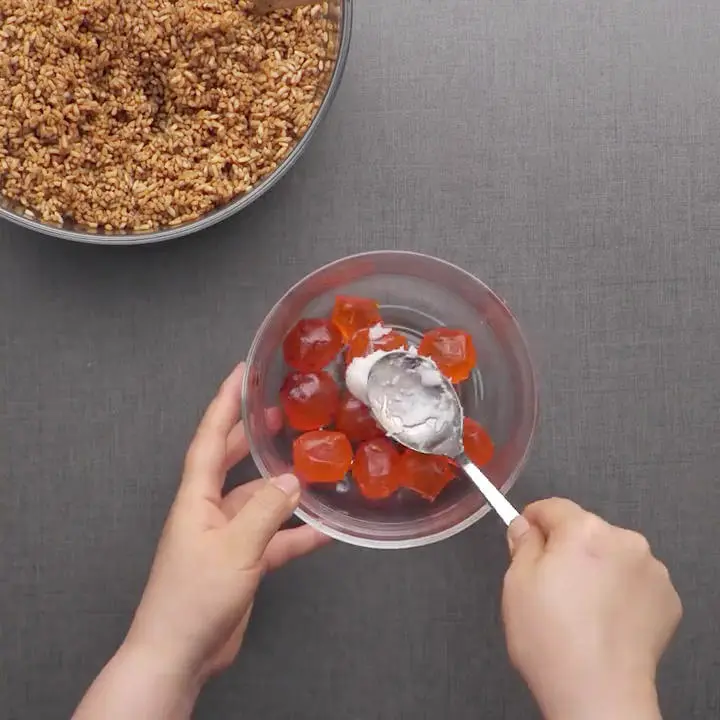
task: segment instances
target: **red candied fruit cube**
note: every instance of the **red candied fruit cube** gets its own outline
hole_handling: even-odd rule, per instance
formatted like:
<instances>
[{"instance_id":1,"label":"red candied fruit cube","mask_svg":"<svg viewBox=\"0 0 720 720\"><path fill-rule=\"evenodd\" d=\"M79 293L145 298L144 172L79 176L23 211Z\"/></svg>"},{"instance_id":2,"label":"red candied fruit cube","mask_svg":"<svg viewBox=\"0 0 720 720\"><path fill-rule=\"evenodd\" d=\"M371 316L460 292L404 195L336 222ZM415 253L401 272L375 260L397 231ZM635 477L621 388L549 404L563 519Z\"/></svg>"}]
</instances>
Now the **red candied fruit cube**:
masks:
<instances>
[{"instance_id":1,"label":"red candied fruit cube","mask_svg":"<svg viewBox=\"0 0 720 720\"><path fill-rule=\"evenodd\" d=\"M353 335L346 352L346 361L349 365L354 358L366 356L378 350L386 351L399 350L408 348L407 338L399 332L391 328L380 325L376 325L359 330Z\"/></svg>"},{"instance_id":2,"label":"red candied fruit cube","mask_svg":"<svg viewBox=\"0 0 720 720\"><path fill-rule=\"evenodd\" d=\"M306 318L299 321L290 331L285 338L283 344L283 352L286 363L293 368L305 372L319 371L332 362L337 356L344 344L342 334L334 324L327 320L319 318Z\"/></svg>"},{"instance_id":3,"label":"red candied fruit cube","mask_svg":"<svg viewBox=\"0 0 720 720\"><path fill-rule=\"evenodd\" d=\"M338 296L336 298L331 318L333 323L337 326L343 335L345 342L349 342L355 333L359 330L370 327L382 322L378 303L374 300L359 297L347 296Z\"/></svg>"},{"instance_id":4,"label":"red candied fruit cube","mask_svg":"<svg viewBox=\"0 0 720 720\"><path fill-rule=\"evenodd\" d=\"M456 384L467 379L476 364L476 352L471 336L465 331L448 328L439 328L428 331L424 336L419 347L419 353L434 360L440 370L451 382Z\"/></svg>"},{"instance_id":5,"label":"red candied fruit cube","mask_svg":"<svg viewBox=\"0 0 720 720\"><path fill-rule=\"evenodd\" d=\"M334 379L324 371L306 373L300 372L291 372L286 378L280 390L280 402L290 426L298 431L315 430L330 425L336 414L339 403L339 389Z\"/></svg>"},{"instance_id":6,"label":"red candied fruit cube","mask_svg":"<svg viewBox=\"0 0 720 720\"><path fill-rule=\"evenodd\" d=\"M470 418L465 418L463 428L463 440L465 451L468 456L474 463L480 467L487 465L491 460L494 454L494 444L488 432L476 421Z\"/></svg>"},{"instance_id":7,"label":"red candied fruit cube","mask_svg":"<svg viewBox=\"0 0 720 720\"><path fill-rule=\"evenodd\" d=\"M385 433L376 422L368 407L349 392L345 391L341 398L336 419L336 428L345 434L351 442L357 443L380 437L384 437Z\"/></svg>"},{"instance_id":8,"label":"red candied fruit cube","mask_svg":"<svg viewBox=\"0 0 720 720\"><path fill-rule=\"evenodd\" d=\"M443 456L431 455L419 453L407 449L402 455L399 466L399 472L402 486L414 491L430 501L434 501L451 480L456 476L450 460Z\"/></svg>"},{"instance_id":9,"label":"red candied fruit cube","mask_svg":"<svg viewBox=\"0 0 720 720\"><path fill-rule=\"evenodd\" d=\"M350 468L353 458L352 448L346 436L342 432L322 431L310 431L296 438L293 444L293 452L294 470L299 479L307 483L336 483L343 479Z\"/></svg>"},{"instance_id":10,"label":"red candied fruit cube","mask_svg":"<svg viewBox=\"0 0 720 720\"><path fill-rule=\"evenodd\" d=\"M374 500L389 498L400 486L399 464L401 457L400 453L389 438L376 438L362 443L357 450L352 468L352 474L364 497Z\"/></svg>"}]
</instances>

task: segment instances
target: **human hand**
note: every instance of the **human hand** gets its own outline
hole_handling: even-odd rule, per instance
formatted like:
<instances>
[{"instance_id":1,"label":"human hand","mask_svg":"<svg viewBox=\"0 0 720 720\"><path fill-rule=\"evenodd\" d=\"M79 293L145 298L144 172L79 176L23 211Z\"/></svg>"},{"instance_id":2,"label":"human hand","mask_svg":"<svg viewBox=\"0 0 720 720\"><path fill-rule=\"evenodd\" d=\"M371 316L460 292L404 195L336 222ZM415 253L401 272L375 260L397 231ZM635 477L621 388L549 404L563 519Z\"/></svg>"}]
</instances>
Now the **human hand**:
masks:
<instances>
[{"instance_id":1,"label":"human hand","mask_svg":"<svg viewBox=\"0 0 720 720\"><path fill-rule=\"evenodd\" d=\"M524 678L547 720L640 720L660 718L655 687L656 667L682 616L682 605L664 565L654 558L644 536L611 525L567 500L553 499L531 504L509 530L512 562L504 580L503 615L511 660Z\"/></svg>"},{"instance_id":2,"label":"human hand","mask_svg":"<svg viewBox=\"0 0 720 720\"><path fill-rule=\"evenodd\" d=\"M125 644L158 659L168 671L200 679L229 665L239 651L250 616L255 594L263 574L315 549L326 543L329 539L309 526L278 531L295 509L300 496L300 485L295 477L287 475L267 481L258 480L236 488L223 498L221 494L227 471L249 453L243 422L239 420L244 365L240 365L225 381L205 414L187 454L182 481L162 535L147 586ZM268 425L279 430L282 420L279 411L271 410L268 415Z\"/></svg>"}]
</instances>

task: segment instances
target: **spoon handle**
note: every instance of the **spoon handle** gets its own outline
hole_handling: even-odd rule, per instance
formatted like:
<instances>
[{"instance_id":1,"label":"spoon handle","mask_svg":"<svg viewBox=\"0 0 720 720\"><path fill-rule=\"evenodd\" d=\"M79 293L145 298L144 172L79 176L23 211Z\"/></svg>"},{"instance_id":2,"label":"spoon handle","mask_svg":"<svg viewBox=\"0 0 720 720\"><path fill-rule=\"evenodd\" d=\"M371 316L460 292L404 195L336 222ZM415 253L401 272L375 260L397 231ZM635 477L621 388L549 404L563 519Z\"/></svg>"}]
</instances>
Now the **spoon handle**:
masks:
<instances>
[{"instance_id":1,"label":"spoon handle","mask_svg":"<svg viewBox=\"0 0 720 720\"><path fill-rule=\"evenodd\" d=\"M254 10L256 14L267 14L276 10L285 9L293 9L302 5L307 5L312 4L315 0L257 0L255 4Z\"/></svg>"},{"instance_id":2,"label":"spoon handle","mask_svg":"<svg viewBox=\"0 0 720 720\"><path fill-rule=\"evenodd\" d=\"M508 527L519 515L518 511L514 507L506 498L492 483L482 471L463 453L454 459L462 470L467 476L478 488L491 506Z\"/></svg>"}]
</instances>

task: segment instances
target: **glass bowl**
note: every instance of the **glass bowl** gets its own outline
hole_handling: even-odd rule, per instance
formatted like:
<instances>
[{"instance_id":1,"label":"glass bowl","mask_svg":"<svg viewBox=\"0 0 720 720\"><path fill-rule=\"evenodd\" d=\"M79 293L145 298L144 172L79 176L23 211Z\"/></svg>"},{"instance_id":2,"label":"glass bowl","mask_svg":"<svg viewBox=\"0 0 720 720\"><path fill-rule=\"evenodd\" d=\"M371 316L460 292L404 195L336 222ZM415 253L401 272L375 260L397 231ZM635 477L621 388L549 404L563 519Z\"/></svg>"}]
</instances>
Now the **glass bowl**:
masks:
<instances>
[{"instance_id":1,"label":"glass bowl","mask_svg":"<svg viewBox=\"0 0 720 720\"><path fill-rule=\"evenodd\" d=\"M325 266L304 278L284 295L266 317L256 335L249 354L243 399L243 409L252 455L262 476L269 477L292 471L292 434L285 430L274 436L267 427L264 410L278 404L278 392L287 371L280 348L286 334L301 317L328 317L337 294L371 297L379 301L384 322L402 331L417 344L423 332L441 325L460 328L472 334L478 355L477 369L459 388L465 412L488 429L496 445L496 454L484 471L505 494L513 486L528 456L537 418L537 393L533 366L521 330L505 303L477 278L458 267L436 258L409 252L380 251L351 256ZM338 487L317 485L304 489L296 516L337 540L366 547L394 549L425 545L445 539L472 525L489 511L483 497L468 480L455 479L432 504L406 489L387 500L372 503L362 497L352 483L342 483Z\"/></svg>"},{"instance_id":2,"label":"glass bowl","mask_svg":"<svg viewBox=\"0 0 720 720\"><path fill-rule=\"evenodd\" d=\"M302 137L290 150L278 167L250 190L194 220L176 226L144 231L116 231L92 230L80 225L69 223L59 224L40 220L28 214L24 209L9 201L0 194L0 217L28 229L67 240L92 244L115 245L138 245L164 241L188 235L210 227L247 207L271 189L290 169L303 153L333 101L341 81L347 61L352 30L353 0L324 0L325 11L333 29L328 35L328 48L333 61L328 67L319 89L322 99L312 121Z\"/></svg>"}]
</instances>

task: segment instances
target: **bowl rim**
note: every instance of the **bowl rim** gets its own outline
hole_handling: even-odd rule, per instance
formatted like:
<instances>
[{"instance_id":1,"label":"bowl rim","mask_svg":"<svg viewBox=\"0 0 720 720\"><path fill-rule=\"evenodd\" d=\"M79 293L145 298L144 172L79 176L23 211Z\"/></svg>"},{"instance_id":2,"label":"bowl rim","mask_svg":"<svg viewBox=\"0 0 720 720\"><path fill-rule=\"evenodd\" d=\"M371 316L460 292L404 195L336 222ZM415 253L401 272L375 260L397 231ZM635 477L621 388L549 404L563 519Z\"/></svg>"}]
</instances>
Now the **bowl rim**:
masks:
<instances>
[{"instance_id":1,"label":"bowl rim","mask_svg":"<svg viewBox=\"0 0 720 720\"><path fill-rule=\"evenodd\" d=\"M295 164L305 150L328 111L336 95L345 70L349 53L353 22L353 0L340 0L343 10L342 24L337 34L339 45L337 57L328 88L314 117L305 133L277 168L249 191L219 208L214 209L197 219L180 226L155 230L106 235L85 230L72 230L20 214L0 205L0 218L26 229L46 235L82 244L120 246L148 245L183 237L209 228L246 208L274 187Z\"/></svg>"},{"instance_id":2,"label":"bowl rim","mask_svg":"<svg viewBox=\"0 0 720 720\"><path fill-rule=\"evenodd\" d=\"M534 444L539 414L539 396L536 370L525 335L520 325L506 302L484 282L470 272L442 258L414 251L390 250L379 250L352 254L325 264L305 275L291 286L276 302L266 316L256 332L247 356L247 365L250 369L260 340L278 308L286 298L295 292L310 279L333 268L351 261L376 257L399 257L420 256L443 265L466 276L470 280L478 283L505 312L519 338L529 372L529 392L532 397L531 415L529 433L523 453L507 480L500 489L505 496L513 488L520 474L526 465ZM348 534L326 524L320 519L308 513L299 506L293 514L305 523L332 538L350 545L372 549L393 550L406 549L430 545L452 537L473 525L492 510L486 502L476 511L463 520L444 530L417 537L402 539L376 539ZM267 478L271 475L259 455L254 437L245 427L251 455L262 477ZM243 383L242 400L243 418L245 414L251 373L247 372Z\"/></svg>"}]
</instances>

